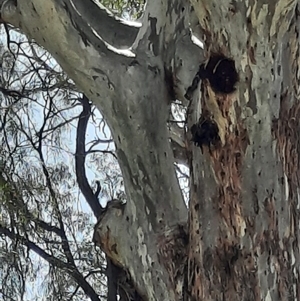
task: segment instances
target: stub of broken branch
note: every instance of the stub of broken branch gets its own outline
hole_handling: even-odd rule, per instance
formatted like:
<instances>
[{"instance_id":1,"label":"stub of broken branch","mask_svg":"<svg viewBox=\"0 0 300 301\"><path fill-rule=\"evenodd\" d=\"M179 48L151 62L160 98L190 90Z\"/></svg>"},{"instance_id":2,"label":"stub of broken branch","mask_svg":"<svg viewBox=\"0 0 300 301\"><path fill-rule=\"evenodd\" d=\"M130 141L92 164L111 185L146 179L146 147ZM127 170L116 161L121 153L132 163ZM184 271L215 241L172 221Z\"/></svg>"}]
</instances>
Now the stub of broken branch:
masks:
<instances>
[{"instance_id":1,"label":"stub of broken branch","mask_svg":"<svg viewBox=\"0 0 300 301\"><path fill-rule=\"evenodd\" d=\"M103 251L109 256L113 263L120 267L124 267L124 264L122 264L120 258L119 259L118 244L116 238L111 233L112 229L108 226L105 227L104 225L107 224L107 220L117 219L123 215L124 208L125 204L118 200L113 200L108 202L106 207L104 211L100 215L96 224L94 228L95 229L94 233L93 240L96 244L100 246Z\"/></svg>"}]
</instances>

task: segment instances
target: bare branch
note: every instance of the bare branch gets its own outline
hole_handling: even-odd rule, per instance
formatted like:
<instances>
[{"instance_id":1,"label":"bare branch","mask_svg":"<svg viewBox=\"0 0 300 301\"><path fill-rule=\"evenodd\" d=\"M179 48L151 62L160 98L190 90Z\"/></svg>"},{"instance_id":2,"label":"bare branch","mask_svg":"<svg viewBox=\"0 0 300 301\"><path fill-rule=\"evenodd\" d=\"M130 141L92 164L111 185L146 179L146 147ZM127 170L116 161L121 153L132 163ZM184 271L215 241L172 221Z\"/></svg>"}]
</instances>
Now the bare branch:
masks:
<instances>
[{"instance_id":1,"label":"bare branch","mask_svg":"<svg viewBox=\"0 0 300 301\"><path fill-rule=\"evenodd\" d=\"M86 152L86 153L90 153L94 147L98 145L99 144L106 144L106 143L108 144L113 142L113 139L109 139L105 140L101 139L97 138L99 139L96 139L90 142L91 145L90 146Z\"/></svg>"},{"instance_id":2,"label":"bare branch","mask_svg":"<svg viewBox=\"0 0 300 301\"><path fill-rule=\"evenodd\" d=\"M23 237L20 235L15 233L4 227L0 224L0 233L8 237L14 241L19 241L23 245L27 247L45 260L49 263L58 268L62 269L68 273L80 286L86 294L86 295L90 297L92 301L100 301L98 295L74 265L65 262L49 254L33 242L28 239Z\"/></svg>"},{"instance_id":3,"label":"bare branch","mask_svg":"<svg viewBox=\"0 0 300 301\"><path fill-rule=\"evenodd\" d=\"M77 179L78 185L85 198L87 202L91 208L96 218L98 218L103 210L99 202L97 194L94 193L89 184L86 176L85 169L85 160L86 156L85 147L85 140L86 130L89 118L91 114L91 106L88 99L84 95L81 101L83 109L79 117L77 129L76 145L75 162L76 175Z\"/></svg>"}]
</instances>

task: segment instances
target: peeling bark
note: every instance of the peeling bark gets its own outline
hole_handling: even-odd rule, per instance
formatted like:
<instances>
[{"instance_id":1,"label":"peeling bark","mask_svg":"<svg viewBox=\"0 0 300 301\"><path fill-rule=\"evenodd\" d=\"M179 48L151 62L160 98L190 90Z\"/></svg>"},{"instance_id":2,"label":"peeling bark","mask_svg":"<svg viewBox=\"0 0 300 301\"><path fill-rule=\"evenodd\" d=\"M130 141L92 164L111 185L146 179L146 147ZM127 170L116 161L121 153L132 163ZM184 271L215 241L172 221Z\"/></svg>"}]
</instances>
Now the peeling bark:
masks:
<instances>
[{"instance_id":1,"label":"peeling bark","mask_svg":"<svg viewBox=\"0 0 300 301\"><path fill-rule=\"evenodd\" d=\"M111 129L124 179L128 201L126 205L112 204L103 211L96 227L94 238L114 264L127 273L139 296L144 300L246 300L300 300L299 277L299 140L299 64L299 0L264 1L252 0L239 2L210 0L192 1L193 11L187 1L149 1L139 29L129 27L105 15L104 11L82 1L56 0L21 0L0 1L2 20L18 27L50 52L83 92L94 102L104 115ZM188 228L188 241L185 236L187 212L175 173L173 151L178 158L189 162L191 181ZM167 125L169 106L174 97L187 106L187 132L184 139L177 129L169 129ZM197 35L203 37L205 44L204 52L191 42L190 25ZM109 28L109 22L120 32L115 40L111 30L101 34L101 27ZM130 52L112 47L130 47ZM104 17L97 25L97 15ZM214 135L206 132L214 128Z\"/></svg>"},{"instance_id":2,"label":"peeling bark","mask_svg":"<svg viewBox=\"0 0 300 301\"><path fill-rule=\"evenodd\" d=\"M243 3L208 1L194 2L195 10L205 33L207 44L206 55L208 59L217 53L233 60L240 76L236 93L221 93L214 91L210 80L205 79L201 81L200 96L195 101L194 107L200 106L202 110L190 118L190 127L207 110L218 126L218 132L222 143L211 149L205 146L203 157L196 146L192 147L191 173L192 179L190 208L189 283L192 300L299 300L299 228L298 175L298 133L299 79L299 12L295 1L280 1L261 4L257 1L250 1Z\"/></svg>"}]
</instances>

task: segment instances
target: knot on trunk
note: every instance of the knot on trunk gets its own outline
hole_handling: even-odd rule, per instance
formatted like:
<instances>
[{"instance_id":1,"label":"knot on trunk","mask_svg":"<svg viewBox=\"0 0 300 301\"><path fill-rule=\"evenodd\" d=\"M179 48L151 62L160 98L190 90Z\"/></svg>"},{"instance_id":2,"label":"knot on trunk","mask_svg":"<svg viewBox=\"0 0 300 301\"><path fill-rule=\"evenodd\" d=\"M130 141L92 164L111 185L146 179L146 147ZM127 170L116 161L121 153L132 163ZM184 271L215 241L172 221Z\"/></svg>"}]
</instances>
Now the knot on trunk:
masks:
<instances>
[{"instance_id":1,"label":"knot on trunk","mask_svg":"<svg viewBox=\"0 0 300 301\"><path fill-rule=\"evenodd\" d=\"M203 146L207 146L211 151L211 147L215 147L220 142L219 131L217 123L214 121L212 117L207 114L202 114L198 122L191 127L192 140L196 146L200 147L202 152L203 152Z\"/></svg>"}]
</instances>

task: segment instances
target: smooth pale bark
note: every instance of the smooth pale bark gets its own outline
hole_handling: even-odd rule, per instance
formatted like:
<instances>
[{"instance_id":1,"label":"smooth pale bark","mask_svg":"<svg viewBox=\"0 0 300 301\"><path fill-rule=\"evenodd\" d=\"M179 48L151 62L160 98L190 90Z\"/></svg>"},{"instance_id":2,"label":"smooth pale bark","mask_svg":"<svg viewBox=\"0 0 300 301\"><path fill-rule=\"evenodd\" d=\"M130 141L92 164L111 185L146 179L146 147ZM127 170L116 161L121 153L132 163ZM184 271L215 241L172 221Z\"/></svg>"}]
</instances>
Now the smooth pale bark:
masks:
<instances>
[{"instance_id":1,"label":"smooth pale bark","mask_svg":"<svg viewBox=\"0 0 300 301\"><path fill-rule=\"evenodd\" d=\"M79 12L73 8L71 2L56 0L42 1L38 0L28 1L19 0L16 7L14 1L4 3L2 7L2 19L18 27L52 53L62 67L83 91L99 108L109 124L116 144L117 152L124 179L127 196L127 203L122 210L112 207L101 220L95 238L101 241L102 248L114 262L128 271L139 294L147 300L174 300L175 296L174 288L170 282L167 270L159 261L157 249L157 242L161 234L180 223L185 223L187 219L187 212L175 173L173 153L169 141L169 132L166 122L168 118L168 107L171 100L165 77L165 68L172 70L171 62L175 54L174 24L178 27L178 40L182 34L189 34L184 27L186 13L179 3L162 7L151 6L145 21L139 32L131 53L122 51L113 52L112 47L102 40L94 28L90 27L88 20L84 20ZM165 31L165 39L160 39L160 29ZM165 18L167 12L172 20ZM166 50L172 48L172 52Z\"/></svg>"},{"instance_id":2,"label":"smooth pale bark","mask_svg":"<svg viewBox=\"0 0 300 301\"><path fill-rule=\"evenodd\" d=\"M140 28L129 28L121 22L112 20L88 1L50 0L20 0L16 1L0 1L3 20L19 28L51 53L77 85L100 109L110 126L116 145L118 158L123 174L127 197L127 205L110 207L97 224L95 238L114 263L128 271L136 290L144 300L182 300L205 300L300 300L299 279L299 204L298 199L299 109L299 1L243 1L239 2L210 0L192 1L195 8L191 24L189 18L190 10L187 1L149 1ZM189 23L198 35L205 37L205 55L207 59L214 53L220 53L233 60L239 75L237 90L229 95L217 93L212 90L208 81L204 80L194 92L190 103L183 96L192 82L203 56L202 51L190 41ZM167 123L170 103L176 97L188 105L188 128L198 121L203 109L209 110L218 127L221 144L210 150L205 145L202 150L191 144L191 134L182 139L182 132L176 127L168 128ZM187 212L175 174L173 149L182 163L190 161L191 193L189 217L189 246L185 238ZM132 42L131 52L125 50L117 51L112 47L129 47ZM114 27L113 31L109 30L111 21ZM101 20L97 23L97 13Z\"/></svg>"}]
</instances>

